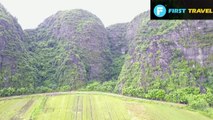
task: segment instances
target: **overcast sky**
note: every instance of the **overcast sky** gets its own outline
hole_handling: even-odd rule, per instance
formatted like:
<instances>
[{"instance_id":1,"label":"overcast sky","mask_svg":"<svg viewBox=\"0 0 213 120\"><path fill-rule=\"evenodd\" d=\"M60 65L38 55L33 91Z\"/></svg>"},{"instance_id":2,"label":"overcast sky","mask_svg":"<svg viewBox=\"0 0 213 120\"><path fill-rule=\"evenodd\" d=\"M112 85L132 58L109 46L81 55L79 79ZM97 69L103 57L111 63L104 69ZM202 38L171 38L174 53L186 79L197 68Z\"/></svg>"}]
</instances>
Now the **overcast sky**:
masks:
<instances>
[{"instance_id":1,"label":"overcast sky","mask_svg":"<svg viewBox=\"0 0 213 120\"><path fill-rule=\"evenodd\" d=\"M128 22L132 20L135 16L149 9L150 5L150 0L0 0L0 3L4 5L4 6L11 14L17 18L23 29L35 28L46 18L60 10L82 9L84 9L89 11L96 15L101 19L105 26L109 26L109 25L117 23Z\"/></svg>"}]
</instances>

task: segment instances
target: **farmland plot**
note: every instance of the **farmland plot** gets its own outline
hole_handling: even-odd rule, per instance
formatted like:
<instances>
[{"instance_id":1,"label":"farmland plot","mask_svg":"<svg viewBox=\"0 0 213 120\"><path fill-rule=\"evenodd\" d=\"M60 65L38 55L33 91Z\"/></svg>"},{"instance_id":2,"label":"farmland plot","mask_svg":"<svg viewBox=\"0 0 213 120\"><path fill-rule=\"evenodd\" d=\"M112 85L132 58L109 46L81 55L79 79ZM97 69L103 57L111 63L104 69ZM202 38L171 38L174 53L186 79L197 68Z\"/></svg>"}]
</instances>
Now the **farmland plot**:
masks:
<instances>
[{"instance_id":1,"label":"farmland plot","mask_svg":"<svg viewBox=\"0 0 213 120\"><path fill-rule=\"evenodd\" d=\"M117 95L97 93L85 92L86 93L76 92L78 93L56 94L48 94L27 96L23 97L11 98L0 99L0 120L180 120L178 119L185 120L212 120L209 118L204 116L199 113L190 111L182 108L177 105L172 105L164 103L155 103L151 101L136 100L129 98L118 96Z\"/></svg>"}]
</instances>

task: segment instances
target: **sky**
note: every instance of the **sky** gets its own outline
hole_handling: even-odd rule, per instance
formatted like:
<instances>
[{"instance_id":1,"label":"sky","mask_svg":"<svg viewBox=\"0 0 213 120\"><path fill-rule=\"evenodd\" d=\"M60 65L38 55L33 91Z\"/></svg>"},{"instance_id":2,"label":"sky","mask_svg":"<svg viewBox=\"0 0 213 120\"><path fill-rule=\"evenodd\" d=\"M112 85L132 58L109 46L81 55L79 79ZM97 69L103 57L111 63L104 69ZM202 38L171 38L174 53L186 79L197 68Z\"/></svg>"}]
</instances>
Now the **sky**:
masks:
<instances>
[{"instance_id":1,"label":"sky","mask_svg":"<svg viewBox=\"0 0 213 120\"><path fill-rule=\"evenodd\" d=\"M49 16L54 14L58 11L62 10L81 9L87 10L88 11L94 14L101 19L105 26L108 26L117 23L129 22L130 21L136 16L141 13L147 10L149 10L150 6L150 0L0 0L0 3L3 4L7 11L17 18L23 29L31 29L36 28L39 24L43 22L45 18L49 17Z\"/></svg>"}]
</instances>

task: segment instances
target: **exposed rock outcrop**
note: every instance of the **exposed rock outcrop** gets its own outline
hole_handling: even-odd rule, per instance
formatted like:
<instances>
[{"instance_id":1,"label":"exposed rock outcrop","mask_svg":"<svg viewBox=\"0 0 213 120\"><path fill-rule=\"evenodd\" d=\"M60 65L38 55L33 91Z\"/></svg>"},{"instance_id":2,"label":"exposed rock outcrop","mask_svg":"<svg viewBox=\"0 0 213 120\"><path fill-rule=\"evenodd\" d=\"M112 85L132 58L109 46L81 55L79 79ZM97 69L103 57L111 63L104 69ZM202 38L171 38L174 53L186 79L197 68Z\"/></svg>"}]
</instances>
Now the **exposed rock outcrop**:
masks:
<instances>
[{"instance_id":1,"label":"exposed rock outcrop","mask_svg":"<svg viewBox=\"0 0 213 120\"><path fill-rule=\"evenodd\" d=\"M212 49L213 45L212 39L213 35L213 21L172 21L155 21L149 20L149 12L145 12L136 17L133 21L131 21L127 28L126 34L126 38L129 44L127 56L122 70L119 77L120 82L116 88L122 92L122 88L130 86L140 87L145 90L153 85L155 80L159 80L160 79L166 81L169 79L177 79L176 87L183 87L185 85L179 86L179 82L186 80L186 85L192 83L196 86L203 88L204 84L209 81L209 76L207 71L212 71L212 57L213 53Z\"/></svg>"},{"instance_id":2,"label":"exposed rock outcrop","mask_svg":"<svg viewBox=\"0 0 213 120\"><path fill-rule=\"evenodd\" d=\"M75 9L70 11L61 11L49 17L34 30L27 30L28 37L29 41L38 42L43 42L51 40L55 41L58 45L59 43L63 44L66 53L64 53L66 57L63 66L70 66L69 69L75 69L76 69L74 74L79 74L74 78L67 74L70 72L66 72L60 71L64 74L59 75L63 78L57 77L55 78L62 79L71 79L69 80L64 80L66 84L71 84L69 83L75 84L71 81L81 81L85 83L89 80L106 80L106 76L108 75L107 70L110 63L110 59L109 43L107 37L107 32L105 28L100 19L91 13L84 10ZM39 45L37 47L35 46L30 47L31 50L36 49ZM67 77L63 77L65 74ZM75 67L73 68L73 66L77 66Z\"/></svg>"},{"instance_id":3,"label":"exposed rock outcrop","mask_svg":"<svg viewBox=\"0 0 213 120\"><path fill-rule=\"evenodd\" d=\"M16 19L8 13L2 5L0 5L0 77L0 88L5 88L12 87L16 88L23 87L28 87L33 89L46 86L45 87L53 89L64 89L62 88L76 89L92 80L104 81L112 79L118 80L116 90L122 92L131 87L135 89L142 89L145 93L149 89L159 89L163 86L166 92L172 91L169 86L173 86L172 89L176 89L189 86L200 88L200 92L204 93L208 83L211 83L213 71L213 21L179 21L150 21L149 11L143 13L139 15L129 23L116 24L105 28L100 19L96 16L88 11L77 9L69 11L60 11L49 17L35 29L23 31Z\"/></svg>"},{"instance_id":4,"label":"exposed rock outcrop","mask_svg":"<svg viewBox=\"0 0 213 120\"><path fill-rule=\"evenodd\" d=\"M12 79L12 77L16 72L18 61L20 60L20 56L24 50L23 42L24 38L24 34L22 29L18 23L16 18L14 18L11 14L7 12L5 8L0 4L0 87L5 87L10 86L10 82Z\"/></svg>"}]
</instances>

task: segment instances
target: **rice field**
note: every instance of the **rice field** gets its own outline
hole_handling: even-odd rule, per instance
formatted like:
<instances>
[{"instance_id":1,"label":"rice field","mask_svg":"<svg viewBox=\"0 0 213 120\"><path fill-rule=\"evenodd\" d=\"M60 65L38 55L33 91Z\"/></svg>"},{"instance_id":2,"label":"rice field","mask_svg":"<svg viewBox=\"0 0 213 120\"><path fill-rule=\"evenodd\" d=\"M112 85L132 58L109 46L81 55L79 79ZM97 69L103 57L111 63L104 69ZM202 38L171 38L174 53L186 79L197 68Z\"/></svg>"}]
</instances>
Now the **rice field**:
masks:
<instances>
[{"instance_id":1,"label":"rice field","mask_svg":"<svg viewBox=\"0 0 213 120\"><path fill-rule=\"evenodd\" d=\"M70 93L58 93L44 94L24 96L16 97L0 98L0 120L211 120L211 119L197 112L193 111L186 110L183 105L159 102L140 99L136 99L112 94L99 93L93 92L72 92Z\"/></svg>"}]
</instances>

